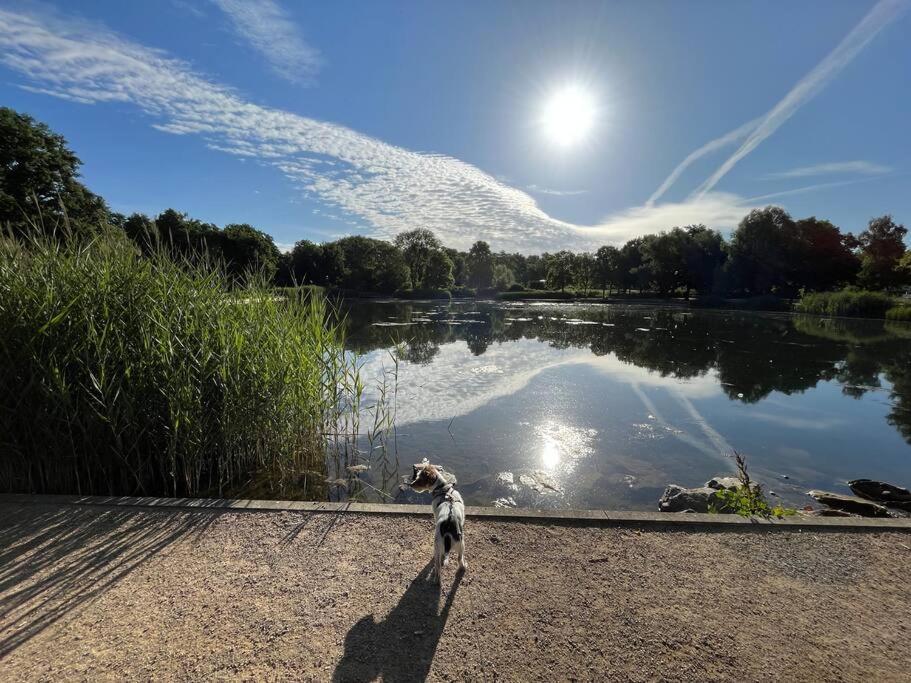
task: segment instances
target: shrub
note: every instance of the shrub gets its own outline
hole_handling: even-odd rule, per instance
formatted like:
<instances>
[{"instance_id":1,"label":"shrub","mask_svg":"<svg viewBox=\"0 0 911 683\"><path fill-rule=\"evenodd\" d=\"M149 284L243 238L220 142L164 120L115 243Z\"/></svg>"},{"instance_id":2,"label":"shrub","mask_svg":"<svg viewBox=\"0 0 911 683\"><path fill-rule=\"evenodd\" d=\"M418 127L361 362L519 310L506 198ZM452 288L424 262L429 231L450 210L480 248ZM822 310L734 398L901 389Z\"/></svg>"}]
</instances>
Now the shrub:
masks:
<instances>
[{"instance_id":1,"label":"shrub","mask_svg":"<svg viewBox=\"0 0 911 683\"><path fill-rule=\"evenodd\" d=\"M717 492L714 497L715 502L710 504L709 513L723 513L736 514L746 517L755 516L779 518L796 514L796 510L777 505L773 507L766 501L760 484L752 481L748 473L744 457L735 451L733 455L738 469L739 486L734 490L722 489Z\"/></svg>"},{"instance_id":2,"label":"shrub","mask_svg":"<svg viewBox=\"0 0 911 683\"><path fill-rule=\"evenodd\" d=\"M525 287L519 283L514 283L510 285L507 291L512 292L521 292L526 291Z\"/></svg>"},{"instance_id":3,"label":"shrub","mask_svg":"<svg viewBox=\"0 0 911 683\"><path fill-rule=\"evenodd\" d=\"M395 292L394 296L398 298L415 300L422 299L451 299L450 291L446 289L410 289L408 290L399 290Z\"/></svg>"},{"instance_id":4,"label":"shrub","mask_svg":"<svg viewBox=\"0 0 911 683\"><path fill-rule=\"evenodd\" d=\"M886 312L894 306L894 299L886 294L862 290L845 290L834 292L811 293L805 294L797 304L798 312L820 315L883 318Z\"/></svg>"},{"instance_id":5,"label":"shrub","mask_svg":"<svg viewBox=\"0 0 911 683\"><path fill-rule=\"evenodd\" d=\"M905 304L901 304L887 310L885 316L887 320L896 321L911 321L911 305Z\"/></svg>"},{"instance_id":6,"label":"shrub","mask_svg":"<svg viewBox=\"0 0 911 683\"><path fill-rule=\"evenodd\" d=\"M269 480L269 490L281 493L290 486L309 498L324 490L323 476L301 481L302 473L324 470L328 445L339 431L340 414L355 403L359 385L351 359L345 354L340 329L330 323L326 303L321 296L278 298L263 278L251 277L248 285L231 289L224 269L203 259L177 262L161 251L142 258L130 244L102 239L63 243L36 236L22 242L0 237L0 432L0 490L45 493L190 496L228 492L261 475Z\"/></svg>"},{"instance_id":7,"label":"shrub","mask_svg":"<svg viewBox=\"0 0 911 683\"><path fill-rule=\"evenodd\" d=\"M449 289L451 297L464 298L472 298L476 296L476 290L470 287L464 286L456 286Z\"/></svg>"}]
</instances>

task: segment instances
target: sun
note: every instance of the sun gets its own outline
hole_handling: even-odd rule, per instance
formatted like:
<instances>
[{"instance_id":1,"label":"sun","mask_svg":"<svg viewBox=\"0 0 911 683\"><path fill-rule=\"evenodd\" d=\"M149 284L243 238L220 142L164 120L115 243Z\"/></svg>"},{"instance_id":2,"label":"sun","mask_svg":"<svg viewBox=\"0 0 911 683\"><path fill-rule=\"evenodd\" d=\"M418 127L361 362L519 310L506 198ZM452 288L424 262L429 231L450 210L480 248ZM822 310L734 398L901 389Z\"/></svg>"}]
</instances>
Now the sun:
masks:
<instances>
[{"instance_id":1,"label":"sun","mask_svg":"<svg viewBox=\"0 0 911 683\"><path fill-rule=\"evenodd\" d=\"M540 120L541 128L548 139L554 144L561 147L571 147L587 138L595 124L597 109L596 101L592 93L580 85L573 84L565 86L551 94L545 102Z\"/></svg>"}]
</instances>

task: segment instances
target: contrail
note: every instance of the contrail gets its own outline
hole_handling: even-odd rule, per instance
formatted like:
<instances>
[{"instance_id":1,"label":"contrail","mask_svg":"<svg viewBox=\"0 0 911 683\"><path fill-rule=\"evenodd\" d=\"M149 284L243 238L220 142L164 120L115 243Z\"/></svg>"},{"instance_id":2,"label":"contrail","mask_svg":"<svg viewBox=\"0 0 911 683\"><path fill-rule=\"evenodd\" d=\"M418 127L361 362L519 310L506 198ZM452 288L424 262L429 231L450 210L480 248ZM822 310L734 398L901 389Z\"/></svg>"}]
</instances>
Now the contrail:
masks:
<instances>
[{"instance_id":1,"label":"contrail","mask_svg":"<svg viewBox=\"0 0 911 683\"><path fill-rule=\"evenodd\" d=\"M816 95L846 66L860 53L879 32L901 15L908 7L907 0L881 0L829 55L795 85L781 101L764 116L758 126L748 136L737 151L730 157L695 191L690 198L700 198L712 189L737 163L771 135L801 107Z\"/></svg>"},{"instance_id":2,"label":"contrail","mask_svg":"<svg viewBox=\"0 0 911 683\"><path fill-rule=\"evenodd\" d=\"M647 208L652 206L679 178L685 170L697 160L713 152L736 142L746 137L759 125L761 118L756 118L746 123L724 135L711 141L689 154L683 161L678 164L654 193L649 198L646 203Z\"/></svg>"}]
</instances>

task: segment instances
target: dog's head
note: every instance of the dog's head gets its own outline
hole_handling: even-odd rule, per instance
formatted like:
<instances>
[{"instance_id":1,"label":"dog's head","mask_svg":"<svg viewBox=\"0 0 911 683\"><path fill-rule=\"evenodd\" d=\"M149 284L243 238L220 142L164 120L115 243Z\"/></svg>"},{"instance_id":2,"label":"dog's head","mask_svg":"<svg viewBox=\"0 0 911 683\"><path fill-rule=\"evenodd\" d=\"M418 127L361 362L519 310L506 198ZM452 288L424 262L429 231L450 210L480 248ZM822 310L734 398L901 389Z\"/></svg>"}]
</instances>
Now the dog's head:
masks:
<instances>
[{"instance_id":1,"label":"dog's head","mask_svg":"<svg viewBox=\"0 0 911 683\"><path fill-rule=\"evenodd\" d=\"M413 476L410 485L415 491L427 491L432 490L443 477L442 466L432 465L426 458L420 463L413 465Z\"/></svg>"}]
</instances>

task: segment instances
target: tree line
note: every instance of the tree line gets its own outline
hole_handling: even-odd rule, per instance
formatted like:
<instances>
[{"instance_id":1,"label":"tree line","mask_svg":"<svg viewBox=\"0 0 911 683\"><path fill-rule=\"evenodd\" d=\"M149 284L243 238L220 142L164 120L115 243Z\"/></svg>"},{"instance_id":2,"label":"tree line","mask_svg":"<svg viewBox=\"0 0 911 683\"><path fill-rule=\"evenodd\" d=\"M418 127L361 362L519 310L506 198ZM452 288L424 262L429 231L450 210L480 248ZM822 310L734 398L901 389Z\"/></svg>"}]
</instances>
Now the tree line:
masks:
<instances>
[{"instance_id":1,"label":"tree line","mask_svg":"<svg viewBox=\"0 0 911 683\"><path fill-rule=\"evenodd\" d=\"M232 224L220 228L169 208L154 218L137 213L127 216L110 210L102 198L88 190L78 179L79 159L67 146L65 139L29 116L0 107L0 223L19 233L35 228L90 233L110 228L146 251L164 245L181 258L198 258L201 253L223 260L233 276L258 271L281 286L311 284L357 291L390 294L404 290L448 290L459 293L533 289L603 293L653 292L661 296L689 293L752 296L770 294L793 296L802 291L825 291L851 285L876 290L894 291L911 284L911 254L903 241L908 230L887 215L875 218L856 237L828 221L812 217L794 220L783 208L771 206L749 212L728 239L704 225L690 225L632 239L621 246L606 245L590 252L559 251L534 255L493 251L486 241L477 241L466 251L446 247L432 231L420 228L399 234L392 242L359 235L320 244L302 239L288 254L281 253L269 235L248 224Z\"/></svg>"}]
</instances>

